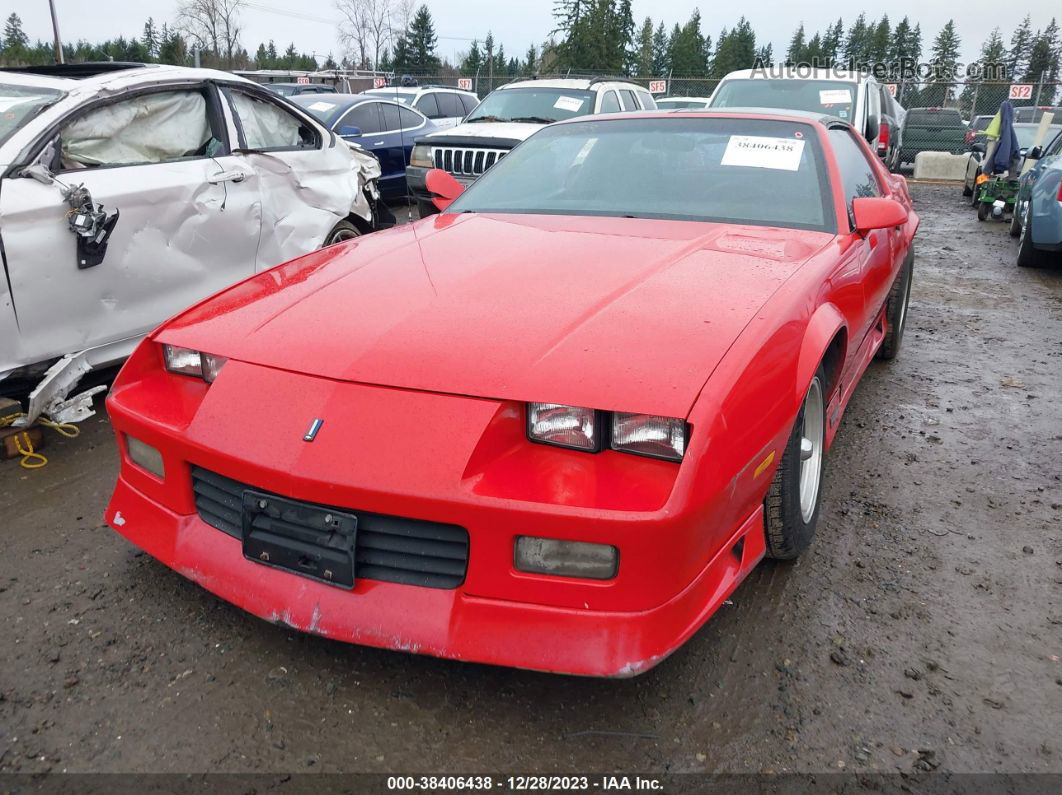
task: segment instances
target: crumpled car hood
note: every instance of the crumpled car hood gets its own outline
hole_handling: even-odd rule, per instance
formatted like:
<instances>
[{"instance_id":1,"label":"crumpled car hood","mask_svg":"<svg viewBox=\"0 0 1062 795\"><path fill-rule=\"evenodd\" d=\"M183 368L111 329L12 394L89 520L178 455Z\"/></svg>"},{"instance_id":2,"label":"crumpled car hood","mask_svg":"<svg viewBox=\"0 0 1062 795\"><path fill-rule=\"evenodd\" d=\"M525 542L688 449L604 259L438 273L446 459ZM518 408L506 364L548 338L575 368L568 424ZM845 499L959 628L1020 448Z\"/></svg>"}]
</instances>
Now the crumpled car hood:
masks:
<instances>
[{"instance_id":1,"label":"crumpled car hood","mask_svg":"<svg viewBox=\"0 0 1062 795\"><path fill-rule=\"evenodd\" d=\"M757 311L791 273L833 237L826 233L675 221L589 217L445 214L311 254L262 274L181 315L160 332L159 340L258 364L340 380L479 397L555 402L685 417L709 374Z\"/></svg>"}]
</instances>

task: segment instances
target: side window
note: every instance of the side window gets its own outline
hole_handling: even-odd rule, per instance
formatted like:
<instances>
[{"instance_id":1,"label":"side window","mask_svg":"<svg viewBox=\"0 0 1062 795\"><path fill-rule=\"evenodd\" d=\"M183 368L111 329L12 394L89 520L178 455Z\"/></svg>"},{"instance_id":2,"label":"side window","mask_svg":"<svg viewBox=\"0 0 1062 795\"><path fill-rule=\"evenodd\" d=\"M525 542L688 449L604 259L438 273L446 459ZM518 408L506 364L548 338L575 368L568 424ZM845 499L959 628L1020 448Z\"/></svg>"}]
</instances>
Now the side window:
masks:
<instances>
[{"instance_id":1,"label":"side window","mask_svg":"<svg viewBox=\"0 0 1062 795\"><path fill-rule=\"evenodd\" d=\"M628 111L638 110L639 108L637 101L632 90L622 89L619 92L621 99L623 110Z\"/></svg>"},{"instance_id":2,"label":"side window","mask_svg":"<svg viewBox=\"0 0 1062 795\"><path fill-rule=\"evenodd\" d=\"M636 93L641 102L642 109L653 110L657 109L656 103L651 94L647 91L636 91Z\"/></svg>"},{"instance_id":3,"label":"side window","mask_svg":"<svg viewBox=\"0 0 1062 795\"><path fill-rule=\"evenodd\" d=\"M230 90L226 92L230 99L244 147L253 150L316 148L318 144L317 137L313 130L298 117L276 104L242 92Z\"/></svg>"},{"instance_id":4,"label":"side window","mask_svg":"<svg viewBox=\"0 0 1062 795\"><path fill-rule=\"evenodd\" d=\"M435 94L429 93L420 97L415 104L416 109L418 110L430 119L440 118L442 114L441 115L439 107Z\"/></svg>"},{"instance_id":5,"label":"side window","mask_svg":"<svg viewBox=\"0 0 1062 795\"><path fill-rule=\"evenodd\" d=\"M1046 156L1054 156L1062 153L1062 131L1055 138L1044 150Z\"/></svg>"},{"instance_id":6,"label":"side window","mask_svg":"<svg viewBox=\"0 0 1062 795\"><path fill-rule=\"evenodd\" d=\"M378 103L382 119L382 131L386 132L398 130L402 128L402 123L398 105L390 103Z\"/></svg>"},{"instance_id":7,"label":"side window","mask_svg":"<svg viewBox=\"0 0 1062 795\"><path fill-rule=\"evenodd\" d=\"M408 129L421 126L424 121L423 117L415 111L405 107L399 107L398 110L401 129Z\"/></svg>"},{"instance_id":8,"label":"side window","mask_svg":"<svg viewBox=\"0 0 1062 795\"><path fill-rule=\"evenodd\" d=\"M442 117L463 117L466 113L458 95L451 93L441 93L437 95L437 99Z\"/></svg>"},{"instance_id":9,"label":"side window","mask_svg":"<svg viewBox=\"0 0 1062 795\"><path fill-rule=\"evenodd\" d=\"M471 112L478 104L478 99L470 95L460 94L459 99L465 111L459 115L464 116Z\"/></svg>"},{"instance_id":10,"label":"side window","mask_svg":"<svg viewBox=\"0 0 1062 795\"><path fill-rule=\"evenodd\" d=\"M365 102L349 110L335 126L336 131L342 134L342 127L349 126L360 128L362 135L369 135L381 132L383 128L379 109L381 103L373 102Z\"/></svg>"},{"instance_id":11,"label":"side window","mask_svg":"<svg viewBox=\"0 0 1062 795\"><path fill-rule=\"evenodd\" d=\"M76 169L106 166L141 165L175 161L216 155L222 148L221 142L214 136L208 116L206 98L202 92L186 90L142 94L97 108L73 120L62 129L60 137L60 160L62 169Z\"/></svg>"},{"instance_id":12,"label":"side window","mask_svg":"<svg viewBox=\"0 0 1062 795\"><path fill-rule=\"evenodd\" d=\"M621 110L615 91L609 90L603 94L600 113L613 113L618 112Z\"/></svg>"},{"instance_id":13,"label":"side window","mask_svg":"<svg viewBox=\"0 0 1062 795\"><path fill-rule=\"evenodd\" d=\"M853 199L863 197L874 197L883 195L873 167L849 129L838 128L829 130L828 134L836 157L842 183L842 189L850 214Z\"/></svg>"}]
</instances>

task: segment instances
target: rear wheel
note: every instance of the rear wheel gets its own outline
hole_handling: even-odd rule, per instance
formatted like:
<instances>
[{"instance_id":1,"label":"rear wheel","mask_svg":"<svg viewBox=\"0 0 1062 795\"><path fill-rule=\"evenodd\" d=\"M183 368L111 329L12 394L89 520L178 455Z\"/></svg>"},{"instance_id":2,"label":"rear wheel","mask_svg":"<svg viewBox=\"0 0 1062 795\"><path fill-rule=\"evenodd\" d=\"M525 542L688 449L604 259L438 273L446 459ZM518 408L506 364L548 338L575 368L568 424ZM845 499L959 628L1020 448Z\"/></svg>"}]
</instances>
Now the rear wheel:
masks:
<instances>
[{"instance_id":1,"label":"rear wheel","mask_svg":"<svg viewBox=\"0 0 1062 795\"><path fill-rule=\"evenodd\" d=\"M775 559L795 559L811 544L818 519L824 460L825 424L825 375L821 364L810 385L764 502L764 514L767 554Z\"/></svg>"},{"instance_id":2,"label":"rear wheel","mask_svg":"<svg viewBox=\"0 0 1062 795\"><path fill-rule=\"evenodd\" d=\"M887 330L883 341L875 357L885 360L890 360L896 357L900 347L905 327L911 287L913 278L913 265L914 251L912 246L895 280L888 297L886 307L886 318Z\"/></svg>"},{"instance_id":3,"label":"rear wheel","mask_svg":"<svg viewBox=\"0 0 1062 795\"><path fill-rule=\"evenodd\" d=\"M977 202L977 217L979 221L985 221L989 217L991 210L991 204L984 201Z\"/></svg>"},{"instance_id":4,"label":"rear wheel","mask_svg":"<svg viewBox=\"0 0 1062 795\"><path fill-rule=\"evenodd\" d=\"M964 180L962 191L962 195L965 197L969 197L973 195L973 190Z\"/></svg>"},{"instance_id":5,"label":"rear wheel","mask_svg":"<svg viewBox=\"0 0 1062 795\"><path fill-rule=\"evenodd\" d=\"M1022 267L1035 267L1044 264L1045 258L1044 253L1038 250L1033 246L1031 230L1032 220L1032 214L1031 210L1032 202L1031 199L1026 206L1025 216L1019 232L1019 246L1017 256L1017 264Z\"/></svg>"}]
</instances>

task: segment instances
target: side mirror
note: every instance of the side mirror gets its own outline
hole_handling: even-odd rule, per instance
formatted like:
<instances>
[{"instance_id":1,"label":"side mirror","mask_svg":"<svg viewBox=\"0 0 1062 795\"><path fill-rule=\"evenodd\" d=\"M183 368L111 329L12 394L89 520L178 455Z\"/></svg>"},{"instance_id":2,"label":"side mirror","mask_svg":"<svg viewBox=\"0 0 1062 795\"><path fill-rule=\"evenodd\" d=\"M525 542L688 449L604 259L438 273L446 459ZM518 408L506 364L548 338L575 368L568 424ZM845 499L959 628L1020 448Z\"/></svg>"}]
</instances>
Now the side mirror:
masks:
<instances>
[{"instance_id":1,"label":"side mirror","mask_svg":"<svg viewBox=\"0 0 1062 795\"><path fill-rule=\"evenodd\" d=\"M1041 159L1043 155L1042 146L1035 146L1027 153L1026 157L1030 160L1037 160Z\"/></svg>"},{"instance_id":2,"label":"side mirror","mask_svg":"<svg viewBox=\"0 0 1062 795\"><path fill-rule=\"evenodd\" d=\"M978 142L971 145L970 150L971 152L975 152L983 155L986 151L986 148L985 144L981 142Z\"/></svg>"},{"instance_id":3,"label":"side mirror","mask_svg":"<svg viewBox=\"0 0 1062 795\"><path fill-rule=\"evenodd\" d=\"M425 176L425 185L428 192L433 195L432 202L438 210L445 211L455 199L463 193L465 187L460 183L449 173L441 169L430 169Z\"/></svg>"},{"instance_id":4,"label":"side mirror","mask_svg":"<svg viewBox=\"0 0 1062 795\"><path fill-rule=\"evenodd\" d=\"M335 130L340 137L357 137L362 135L362 129L353 125L344 125Z\"/></svg>"},{"instance_id":5,"label":"side mirror","mask_svg":"<svg viewBox=\"0 0 1062 795\"><path fill-rule=\"evenodd\" d=\"M894 199L879 197L861 197L853 200L852 209L856 230L860 232L899 226L905 224L908 219L908 211L904 206Z\"/></svg>"},{"instance_id":6,"label":"side mirror","mask_svg":"<svg viewBox=\"0 0 1062 795\"><path fill-rule=\"evenodd\" d=\"M870 113L867 120L865 137L872 145L877 143L880 132L880 117Z\"/></svg>"}]
</instances>

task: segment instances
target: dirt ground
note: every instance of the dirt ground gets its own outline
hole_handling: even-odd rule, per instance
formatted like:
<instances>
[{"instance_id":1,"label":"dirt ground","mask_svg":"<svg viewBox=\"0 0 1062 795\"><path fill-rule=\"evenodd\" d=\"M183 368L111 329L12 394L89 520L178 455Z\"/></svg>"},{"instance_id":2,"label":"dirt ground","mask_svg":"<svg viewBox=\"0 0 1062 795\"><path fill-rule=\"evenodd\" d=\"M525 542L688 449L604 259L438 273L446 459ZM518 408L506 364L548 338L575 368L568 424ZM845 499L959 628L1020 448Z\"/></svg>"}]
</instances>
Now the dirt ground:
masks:
<instances>
[{"instance_id":1,"label":"dirt ground","mask_svg":"<svg viewBox=\"0 0 1062 795\"><path fill-rule=\"evenodd\" d=\"M922 219L907 337L897 362L872 364L846 416L828 465L819 538L798 565L762 564L697 636L657 668L634 680L602 681L536 674L357 647L297 633L250 617L139 552L101 523L118 465L106 418L89 420L79 440L51 440L49 466L33 473L0 461L0 623L0 771L196 771L452 773L582 771L676 772L853 771L1062 772L1062 270L1020 270L1004 224L978 223L953 186L912 187Z\"/></svg>"}]
</instances>

